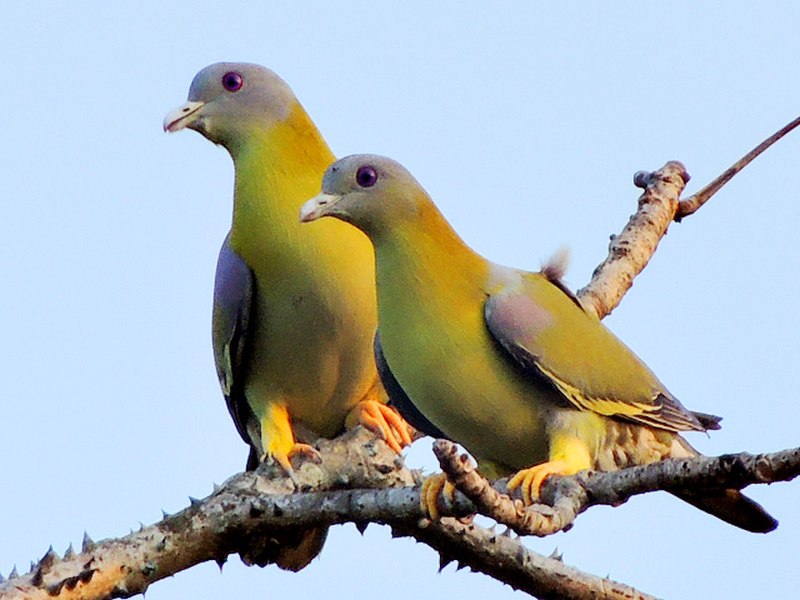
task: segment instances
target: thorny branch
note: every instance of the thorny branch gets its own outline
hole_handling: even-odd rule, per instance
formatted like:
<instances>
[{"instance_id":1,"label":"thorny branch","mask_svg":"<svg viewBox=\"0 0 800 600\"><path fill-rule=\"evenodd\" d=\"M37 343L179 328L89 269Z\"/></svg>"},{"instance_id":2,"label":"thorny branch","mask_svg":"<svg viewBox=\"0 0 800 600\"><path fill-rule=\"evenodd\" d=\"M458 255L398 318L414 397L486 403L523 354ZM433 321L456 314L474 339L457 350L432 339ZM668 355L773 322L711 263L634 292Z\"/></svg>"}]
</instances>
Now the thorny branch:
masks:
<instances>
[{"instance_id":1,"label":"thorny branch","mask_svg":"<svg viewBox=\"0 0 800 600\"><path fill-rule=\"evenodd\" d=\"M459 455L457 446L446 440L437 440L434 444L434 452L448 478L460 492L476 506L477 511L509 527L521 535L545 536L571 528L577 516L592 506L601 505L619 506L633 496L649 492L687 489L700 490L741 489L749 485L790 481L800 475L800 448L755 455L745 453L724 455L717 457L700 456L689 459L668 459L655 463L607 473L587 471L568 477L551 477L542 486L542 500L547 504L538 504L525 508L519 498L506 496L505 481L498 481L493 486L478 473L467 455Z\"/></svg>"},{"instance_id":2,"label":"thorny branch","mask_svg":"<svg viewBox=\"0 0 800 600\"><path fill-rule=\"evenodd\" d=\"M553 558L543 557L525 548L518 539L448 518L436 524L424 519L420 504L419 475L407 469L385 444L375 441L370 433L359 428L334 440L319 442L321 463L304 462L294 473L300 488L292 494L290 481L281 471L265 466L256 472L236 475L204 500L192 500L188 508L125 537L95 543L86 537L79 555L70 550L60 559L51 548L24 576L15 575L0 586L0 599L48 599L71 600L95 598L127 597L143 592L154 582L205 561L214 560L222 564L231 553L246 554L258 540L298 527L351 522L364 527L370 522L390 525L395 536L411 536L440 552L442 566L454 560L531 594L549 598L604 598L608 599L651 598L628 586L578 571ZM464 517L474 511L474 506L464 499L447 514ZM359 489L342 489L352 485Z\"/></svg>"},{"instance_id":3,"label":"thorny branch","mask_svg":"<svg viewBox=\"0 0 800 600\"><path fill-rule=\"evenodd\" d=\"M269 468L234 476L204 500L192 500L188 508L126 537L94 543L87 535L79 555L70 550L60 559L51 548L27 575L15 575L0 586L0 598L57 599L125 597L144 592L151 583L211 559L223 564L231 553L246 554L257 540L294 528L352 522L361 526L374 522L391 526L395 536L410 536L438 550L442 567L453 560L536 596L551 598L648 598L645 594L623 584L583 573L553 558L542 557L524 547L518 539L448 517L435 524L424 518L420 505L419 474L407 469L390 449L362 429L320 444L321 464L305 463L295 472L300 488L293 494L290 481L282 472ZM594 504L618 505L637 493L688 486L698 488L741 487L749 484L787 481L800 474L800 448L755 456L745 454L666 461L613 473L582 473L572 477L554 478L543 486L544 498L552 505L535 505L523 511L518 502L491 488L481 489L479 499L467 479L478 476L470 462L459 457L452 442L436 441L436 450L443 467L466 496L457 495L454 505L441 507L443 514L460 517L479 511L524 534L545 535L570 526L576 515ZM359 489L344 489L353 484Z\"/></svg>"}]
</instances>

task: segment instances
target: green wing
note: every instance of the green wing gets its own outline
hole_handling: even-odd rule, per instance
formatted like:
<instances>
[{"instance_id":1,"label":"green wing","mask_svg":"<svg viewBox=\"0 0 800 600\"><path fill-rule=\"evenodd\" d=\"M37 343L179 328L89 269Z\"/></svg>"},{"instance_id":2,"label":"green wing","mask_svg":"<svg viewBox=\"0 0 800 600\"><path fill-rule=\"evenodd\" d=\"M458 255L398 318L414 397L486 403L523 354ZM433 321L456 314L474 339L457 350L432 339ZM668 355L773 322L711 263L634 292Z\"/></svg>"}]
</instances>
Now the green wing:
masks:
<instances>
[{"instance_id":1,"label":"green wing","mask_svg":"<svg viewBox=\"0 0 800 600\"><path fill-rule=\"evenodd\" d=\"M700 430L717 428L718 417L691 413L673 396L639 358L594 317L583 310L579 302L559 280L545 274L525 274L517 285L507 286L488 297L484 309L485 322L493 337L526 371L549 382L575 408L670 431Z\"/></svg>"}]
</instances>

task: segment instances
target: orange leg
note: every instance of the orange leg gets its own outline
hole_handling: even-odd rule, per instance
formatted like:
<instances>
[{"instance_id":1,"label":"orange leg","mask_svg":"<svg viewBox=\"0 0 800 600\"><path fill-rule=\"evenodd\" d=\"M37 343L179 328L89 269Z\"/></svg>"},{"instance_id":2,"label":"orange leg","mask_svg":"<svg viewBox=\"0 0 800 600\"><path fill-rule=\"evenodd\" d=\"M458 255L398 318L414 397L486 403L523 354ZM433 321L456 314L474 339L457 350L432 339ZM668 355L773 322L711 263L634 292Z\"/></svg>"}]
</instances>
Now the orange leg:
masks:
<instances>
[{"instance_id":1,"label":"orange leg","mask_svg":"<svg viewBox=\"0 0 800 600\"><path fill-rule=\"evenodd\" d=\"M444 474L440 473L428 477L424 480L421 488L420 505L423 513L429 515L432 520L439 520L440 516L438 504L440 496L444 496L447 501L452 503L455 496L455 488L452 483L448 480Z\"/></svg>"},{"instance_id":2,"label":"orange leg","mask_svg":"<svg viewBox=\"0 0 800 600\"><path fill-rule=\"evenodd\" d=\"M295 483L294 472L290 459L295 456L304 456L317 462L321 460L318 451L310 445L295 441L288 411L284 404L269 404L261 419L261 433L262 445L265 450L262 460L271 459L278 463Z\"/></svg>"},{"instance_id":3,"label":"orange leg","mask_svg":"<svg viewBox=\"0 0 800 600\"><path fill-rule=\"evenodd\" d=\"M412 431L410 427L394 409L382 403L372 400L366 400L358 403L354 409L357 415L357 422L371 431L388 444L398 455L404 447L410 445L412 441Z\"/></svg>"}]
</instances>

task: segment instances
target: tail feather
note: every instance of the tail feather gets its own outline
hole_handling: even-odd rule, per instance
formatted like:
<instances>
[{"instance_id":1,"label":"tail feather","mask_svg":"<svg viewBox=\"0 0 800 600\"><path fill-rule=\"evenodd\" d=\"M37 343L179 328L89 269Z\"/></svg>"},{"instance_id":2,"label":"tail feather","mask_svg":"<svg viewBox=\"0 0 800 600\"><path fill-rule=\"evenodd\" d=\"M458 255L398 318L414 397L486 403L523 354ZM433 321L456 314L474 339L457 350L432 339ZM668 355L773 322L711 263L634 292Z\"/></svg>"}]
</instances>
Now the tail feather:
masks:
<instances>
[{"instance_id":1,"label":"tail feather","mask_svg":"<svg viewBox=\"0 0 800 600\"><path fill-rule=\"evenodd\" d=\"M285 543L279 548L275 558L275 562L281 569L296 572L306 567L315 557L319 555L326 540L329 528L325 526L311 529L307 529L300 532L300 538L294 546L290 546Z\"/></svg>"},{"instance_id":2,"label":"tail feather","mask_svg":"<svg viewBox=\"0 0 800 600\"><path fill-rule=\"evenodd\" d=\"M762 507L756 502L735 489L725 489L721 490L704 490L700 492L683 490L672 492L675 496L699 509L741 529L755 533L766 533L772 531L778 526L778 522ZM675 436L670 453L671 458L689 458L700 455L682 436ZM713 418L714 416L699 414L703 417Z\"/></svg>"},{"instance_id":3,"label":"tail feather","mask_svg":"<svg viewBox=\"0 0 800 600\"><path fill-rule=\"evenodd\" d=\"M275 563L282 569L296 572L306 567L321 551L327 536L328 526L300 530L294 529L283 531L272 536L254 537L251 541L246 551L240 553L240 557L245 564L263 567Z\"/></svg>"},{"instance_id":4,"label":"tail feather","mask_svg":"<svg viewBox=\"0 0 800 600\"><path fill-rule=\"evenodd\" d=\"M701 424L705 430L718 430L722 428L720 424L722 417L715 415L693 411L691 412L698 420Z\"/></svg>"},{"instance_id":5,"label":"tail feather","mask_svg":"<svg viewBox=\"0 0 800 600\"><path fill-rule=\"evenodd\" d=\"M757 503L737 490L730 489L715 491L705 491L698 493L684 491L672 492L674 495L701 510L737 527L753 533L767 533L773 530L778 526L778 522Z\"/></svg>"},{"instance_id":6,"label":"tail feather","mask_svg":"<svg viewBox=\"0 0 800 600\"><path fill-rule=\"evenodd\" d=\"M255 564L262 567L275 563L280 569L296 572L302 570L321 552L327 537L328 527L324 526L309 529L297 530L291 530L269 538L264 538L253 543L246 552L241 555L243 561L249 565ZM254 471L260 463L258 451L251 445L246 466L247 471Z\"/></svg>"}]
</instances>

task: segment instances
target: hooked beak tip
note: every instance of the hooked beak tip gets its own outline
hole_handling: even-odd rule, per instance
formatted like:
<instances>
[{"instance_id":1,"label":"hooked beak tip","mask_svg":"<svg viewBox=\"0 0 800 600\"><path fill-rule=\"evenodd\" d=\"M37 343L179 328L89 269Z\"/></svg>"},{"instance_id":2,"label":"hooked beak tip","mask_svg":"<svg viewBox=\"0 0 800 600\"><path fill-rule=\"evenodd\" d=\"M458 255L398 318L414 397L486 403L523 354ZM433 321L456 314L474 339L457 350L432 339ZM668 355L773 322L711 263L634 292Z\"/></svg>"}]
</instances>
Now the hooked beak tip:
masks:
<instances>
[{"instance_id":1,"label":"hooked beak tip","mask_svg":"<svg viewBox=\"0 0 800 600\"><path fill-rule=\"evenodd\" d=\"M304 223L311 222L329 214L329 209L334 203L337 197L329 194L321 193L303 204L300 211L300 221Z\"/></svg>"},{"instance_id":2,"label":"hooked beak tip","mask_svg":"<svg viewBox=\"0 0 800 600\"><path fill-rule=\"evenodd\" d=\"M168 133L174 132L182 129L190 125L196 118L196 114L205 104L204 102L194 101L188 101L167 114L163 121L163 130Z\"/></svg>"}]
</instances>

